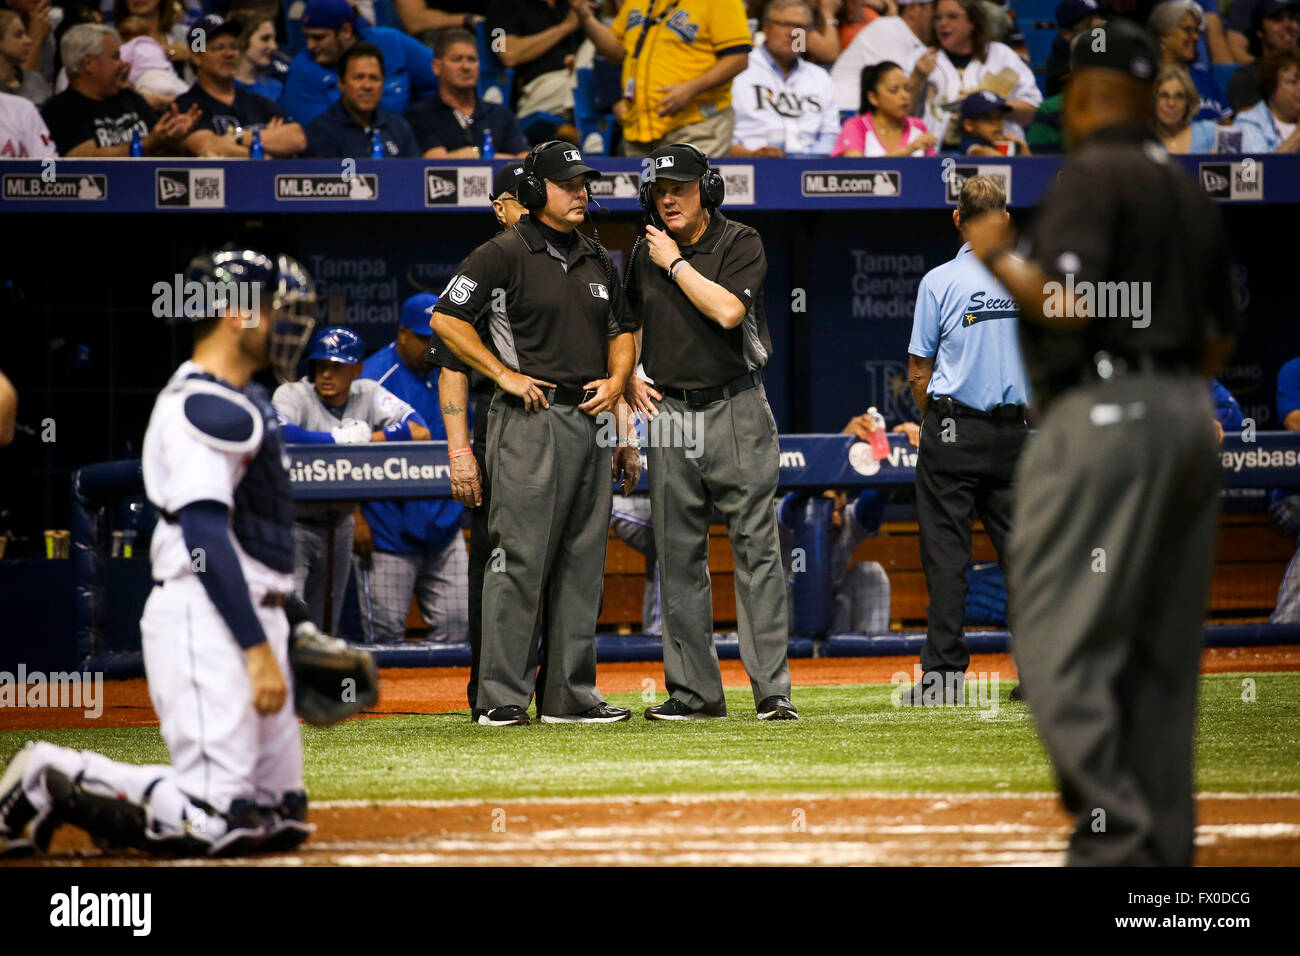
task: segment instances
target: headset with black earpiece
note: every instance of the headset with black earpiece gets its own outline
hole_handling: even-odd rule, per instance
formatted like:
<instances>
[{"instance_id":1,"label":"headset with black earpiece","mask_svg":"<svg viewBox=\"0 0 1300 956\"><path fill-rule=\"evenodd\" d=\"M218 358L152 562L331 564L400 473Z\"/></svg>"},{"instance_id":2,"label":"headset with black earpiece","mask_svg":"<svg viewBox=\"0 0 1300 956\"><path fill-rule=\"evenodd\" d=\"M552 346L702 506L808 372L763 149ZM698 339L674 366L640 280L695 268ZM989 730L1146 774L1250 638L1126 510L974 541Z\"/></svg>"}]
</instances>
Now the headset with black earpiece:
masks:
<instances>
[{"instance_id":1,"label":"headset with black earpiece","mask_svg":"<svg viewBox=\"0 0 1300 956\"><path fill-rule=\"evenodd\" d=\"M706 172L699 178L699 192L701 204L707 211L712 212L721 206L725 198L725 181L719 171L713 167L707 154L692 143L676 144L694 153L705 166ZM647 217L647 225L652 224L662 230L667 228L658 213L652 193L652 186L655 179L654 170L650 169L638 188L638 200ZM643 232L636 240L628 257L623 286L625 293L629 286L637 253L645 237Z\"/></svg>"},{"instance_id":2,"label":"headset with black earpiece","mask_svg":"<svg viewBox=\"0 0 1300 956\"><path fill-rule=\"evenodd\" d=\"M522 205L531 211L542 208L546 204L547 194L545 184L535 173L536 160L540 153L565 141L549 140L535 146L530 150L523 163L523 175L517 186L517 197Z\"/></svg>"}]
</instances>

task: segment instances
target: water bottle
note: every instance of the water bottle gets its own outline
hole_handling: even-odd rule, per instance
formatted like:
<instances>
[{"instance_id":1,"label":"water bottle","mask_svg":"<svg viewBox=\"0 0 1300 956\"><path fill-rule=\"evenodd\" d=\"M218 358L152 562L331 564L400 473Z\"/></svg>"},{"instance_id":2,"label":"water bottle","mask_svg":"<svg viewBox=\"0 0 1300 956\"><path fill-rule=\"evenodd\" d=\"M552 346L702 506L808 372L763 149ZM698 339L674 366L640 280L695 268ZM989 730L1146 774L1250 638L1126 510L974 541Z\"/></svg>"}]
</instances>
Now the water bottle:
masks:
<instances>
[{"instance_id":1,"label":"water bottle","mask_svg":"<svg viewBox=\"0 0 1300 956\"><path fill-rule=\"evenodd\" d=\"M494 158L494 145L492 135L490 130L484 129L482 140L481 157L489 159Z\"/></svg>"},{"instance_id":2,"label":"water bottle","mask_svg":"<svg viewBox=\"0 0 1300 956\"><path fill-rule=\"evenodd\" d=\"M260 137L260 129L254 128L252 132L249 150L249 159L265 159L265 152Z\"/></svg>"},{"instance_id":3,"label":"water bottle","mask_svg":"<svg viewBox=\"0 0 1300 956\"><path fill-rule=\"evenodd\" d=\"M135 128L132 132L129 154L132 157L143 157L143 152L142 142L139 129Z\"/></svg>"},{"instance_id":4,"label":"water bottle","mask_svg":"<svg viewBox=\"0 0 1300 956\"><path fill-rule=\"evenodd\" d=\"M375 129L372 134L371 155L371 159L383 159L387 156L383 140L382 135L379 129Z\"/></svg>"},{"instance_id":5,"label":"water bottle","mask_svg":"<svg viewBox=\"0 0 1300 956\"><path fill-rule=\"evenodd\" d=\"M890 453L890 444L883 417L874 406L868 409L868 415L872 420L875 427L871 433L870 440L873 456L878 461L888 458Z\"/></svg>"}]
</instances>

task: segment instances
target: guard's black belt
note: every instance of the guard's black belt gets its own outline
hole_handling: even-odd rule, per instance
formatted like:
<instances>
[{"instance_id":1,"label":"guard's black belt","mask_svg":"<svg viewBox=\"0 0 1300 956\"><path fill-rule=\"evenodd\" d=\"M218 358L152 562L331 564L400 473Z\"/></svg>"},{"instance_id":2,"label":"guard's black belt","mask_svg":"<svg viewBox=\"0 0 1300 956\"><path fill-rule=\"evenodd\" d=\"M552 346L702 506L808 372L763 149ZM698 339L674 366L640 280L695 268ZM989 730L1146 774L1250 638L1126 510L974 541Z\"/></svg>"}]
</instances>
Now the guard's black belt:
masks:
<instances>
[{"instance_id":1,"label":"guard's black belt","mask_svg":"<svg viewBox=\"0 0 1300 956\"><path fill-rule=\"evenodd\" d=\"M672 398L694 407L700 407L741 394L759 385L762 381L761 372L753 371L744 374L720 386L695 389L688 389L665 387L657 389L666 397Z\"/></svg>"},{"instance_id":2,"label":"guard's black belt","mask_svg":"<svg viewBox=\"0 0 1300 956\"><path fill-rule=\"evenodd\" d=\"M938 414L980 418L1001 421L1024 421L1026 413L1026 406L1022 404L1006 404L995 406L987 410L977 409L958 402L947 396L935 398L932 404Z\"/></svg>"}]
</instances>

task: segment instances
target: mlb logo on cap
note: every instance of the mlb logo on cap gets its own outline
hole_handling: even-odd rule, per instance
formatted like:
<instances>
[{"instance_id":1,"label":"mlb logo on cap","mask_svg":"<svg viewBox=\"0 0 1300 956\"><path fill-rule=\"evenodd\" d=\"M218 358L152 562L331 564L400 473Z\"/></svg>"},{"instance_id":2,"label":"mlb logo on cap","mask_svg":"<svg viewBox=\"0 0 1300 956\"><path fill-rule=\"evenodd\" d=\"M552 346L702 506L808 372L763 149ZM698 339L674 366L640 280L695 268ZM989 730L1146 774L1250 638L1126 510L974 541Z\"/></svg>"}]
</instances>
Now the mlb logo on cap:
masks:
<instances>
[{"instance_id":1,"label":"mlb logo on cap","mask_svg":"<svg viewBox=\"0 0 1300 956\"><path fill-rule=\"evenodd\" d=\"M656 161L656 168L668 168L674 166L674 157L670 155L660 156Z\"/></svg>"},{"instance_id":2,"label":"mlb logo on cap","mask_svg":"<svg viewBox=\"0 0 1300 956\"><path fill-rule=\"evenodd\" d=\"M578 150L566 150L563 154L564 160L571 162L581 162L582 158Z\"/></svg>"}]
</instances>

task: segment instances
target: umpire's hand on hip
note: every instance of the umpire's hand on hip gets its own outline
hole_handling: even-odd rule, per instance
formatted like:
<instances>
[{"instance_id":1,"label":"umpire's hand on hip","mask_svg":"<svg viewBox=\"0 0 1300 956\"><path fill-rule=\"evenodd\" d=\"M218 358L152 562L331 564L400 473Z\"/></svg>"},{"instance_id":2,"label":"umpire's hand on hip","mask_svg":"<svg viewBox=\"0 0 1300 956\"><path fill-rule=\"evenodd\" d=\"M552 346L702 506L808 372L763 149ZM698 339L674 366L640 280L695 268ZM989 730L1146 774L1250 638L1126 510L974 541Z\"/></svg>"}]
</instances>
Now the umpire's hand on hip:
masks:
<instances>
[{"instance_id":1,"label":"umpire's hand on hip","mask_svg":"<svg viewBox=\"0 0 1300 956\"><path fill-rule=\"evenodd\" d=\"M555 383L535 379L524 374L507 370L496 382L506 392L522 399L528 412L537 411L550 407L542 388L554 387Z\"/></svg>"},{"instance_id":2,"label":"umpire's hand on hip","mask_svg":"<svg viewBox=\"0 0 1300 956\"><path fill-rule=\"evenodd\" d=\"M594 390L596 394L592 397L578 406L580 410L593 417L612 411L623 395L625 385L625 381L612 377L590 381L584 384L583 389L590 391Z\"/></svg>"},{"instance_id":3,"label":"umpire's hand on hip","mask_svg":"<svg viewBox=\"0 0 1300 956\"><path fill-rule=\"evenodd\" d=\"M634 415L648 422L659 413L659 409L655 402L663 400L663 395L638 375L633 374L629 379L624 391L624 399L631 409Z\"/></svg>"}]
</instances>

